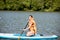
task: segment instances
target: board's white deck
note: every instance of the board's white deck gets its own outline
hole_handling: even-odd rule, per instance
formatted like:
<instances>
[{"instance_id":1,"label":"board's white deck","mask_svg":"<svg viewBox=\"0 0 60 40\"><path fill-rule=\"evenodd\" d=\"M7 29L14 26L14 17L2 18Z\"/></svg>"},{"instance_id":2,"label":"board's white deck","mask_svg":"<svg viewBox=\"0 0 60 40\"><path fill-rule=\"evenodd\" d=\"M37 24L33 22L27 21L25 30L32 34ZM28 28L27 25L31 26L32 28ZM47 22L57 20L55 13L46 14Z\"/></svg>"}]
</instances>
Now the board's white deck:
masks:
<instances>
[{"instance_id":1,"label":"board's white deck","mask_svg":"<svg viewBox=\"0 0 60 40\"><path fill-rule=\"evenodd\" d=\"M38 34L37 33L34 37L30 37L22 36L14 36L14 34L4 33L0 33L0 37L7 38L20 38L18 37L23 38L56 38L58 36L54 35L50 35L46 36L41 36Z\"/></svg>"}]
</instances>

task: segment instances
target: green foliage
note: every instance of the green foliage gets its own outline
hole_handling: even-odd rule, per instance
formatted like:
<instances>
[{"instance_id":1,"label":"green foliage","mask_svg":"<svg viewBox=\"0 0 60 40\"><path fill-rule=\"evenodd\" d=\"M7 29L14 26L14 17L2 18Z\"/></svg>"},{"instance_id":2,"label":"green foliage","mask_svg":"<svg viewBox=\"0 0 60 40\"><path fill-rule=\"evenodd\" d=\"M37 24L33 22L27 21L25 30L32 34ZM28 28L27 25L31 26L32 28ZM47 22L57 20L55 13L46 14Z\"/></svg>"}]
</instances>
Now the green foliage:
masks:
<instances>
[{"instance_id":1,"label":"green foliage","mask_svg":"<svg viewBox=\"0 0 60 40\"><path fill-rule=\"evenodd\" d=\"M5 6L3 1L1 0L0 3L0 10L3 10Z\"/></svg>"},{"instance_id":2,"label":"green foliage","mask_svg":"<svg viewBox=\"0 0 60 40\"><path fill-rule=\"evenodd\" d=\"M60 0L0 0L0 10L16 10L17 11L18 10L23 11L21 10L26 11L45 11L49 12L52 11L50 12L56 11L60 11Z\"/></svg>"}]
</instances>

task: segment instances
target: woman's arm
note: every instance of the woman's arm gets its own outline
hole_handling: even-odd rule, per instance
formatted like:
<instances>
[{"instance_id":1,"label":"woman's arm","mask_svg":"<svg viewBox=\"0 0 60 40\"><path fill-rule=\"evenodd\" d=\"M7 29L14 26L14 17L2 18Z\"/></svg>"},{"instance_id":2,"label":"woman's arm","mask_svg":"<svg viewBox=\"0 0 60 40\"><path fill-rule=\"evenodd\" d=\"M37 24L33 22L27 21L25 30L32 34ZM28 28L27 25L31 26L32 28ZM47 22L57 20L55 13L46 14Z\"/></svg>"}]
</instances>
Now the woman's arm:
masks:
<instances>
[{"instance_id":1,"label":"woman's arm","mask_svg":"<svg viewBox=\"0 0 60 40\"><path fill-rule=\"evenodd\" d=\"M24 31L27 30L31 27L31 23L28 23L28 27L25 29L23 29Z\"/></svg>"}]
</instances>

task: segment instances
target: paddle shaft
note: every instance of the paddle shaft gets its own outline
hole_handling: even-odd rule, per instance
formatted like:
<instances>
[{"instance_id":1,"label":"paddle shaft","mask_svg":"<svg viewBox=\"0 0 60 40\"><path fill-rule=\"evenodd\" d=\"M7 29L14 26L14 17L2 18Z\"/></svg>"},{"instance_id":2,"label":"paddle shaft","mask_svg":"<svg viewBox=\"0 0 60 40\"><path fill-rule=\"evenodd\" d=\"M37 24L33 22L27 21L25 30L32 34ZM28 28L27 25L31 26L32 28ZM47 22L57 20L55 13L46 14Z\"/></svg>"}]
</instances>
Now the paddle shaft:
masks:
<instances>
[{"instance_id":1,"label":"paddle shaft","mask_svg":"<svg viewBox=\"0 0 60 40\"><path fill-rule=\"evenodd\" d=\"M25 28L22 29L26 29L28 24L28 21L25 27ZM24 31L22 31L21 34L22 35Z\"/></svg>"}]
</instances>

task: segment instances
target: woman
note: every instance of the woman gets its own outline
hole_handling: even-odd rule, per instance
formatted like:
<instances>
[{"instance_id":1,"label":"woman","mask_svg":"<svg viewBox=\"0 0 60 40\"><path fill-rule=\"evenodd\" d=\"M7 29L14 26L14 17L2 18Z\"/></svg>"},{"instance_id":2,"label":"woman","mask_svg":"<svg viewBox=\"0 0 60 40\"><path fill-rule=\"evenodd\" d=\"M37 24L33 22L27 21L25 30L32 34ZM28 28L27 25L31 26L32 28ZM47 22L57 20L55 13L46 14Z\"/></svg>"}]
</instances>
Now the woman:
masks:
<instances>
[{"instance_id":1,"label":"woman","mask_svg":"<svg viewBox=\"0 0 60 40\"><path fill-rule=\"evenodd\" d=\"M26 36L30 36L35 35L37 30L36 29L36 24L34 19L32 15L30 15L29 18L28 24L28 28L24 29L25 30L29 29L29 30L26 35Z\"/></svg>"}]
</instances>

